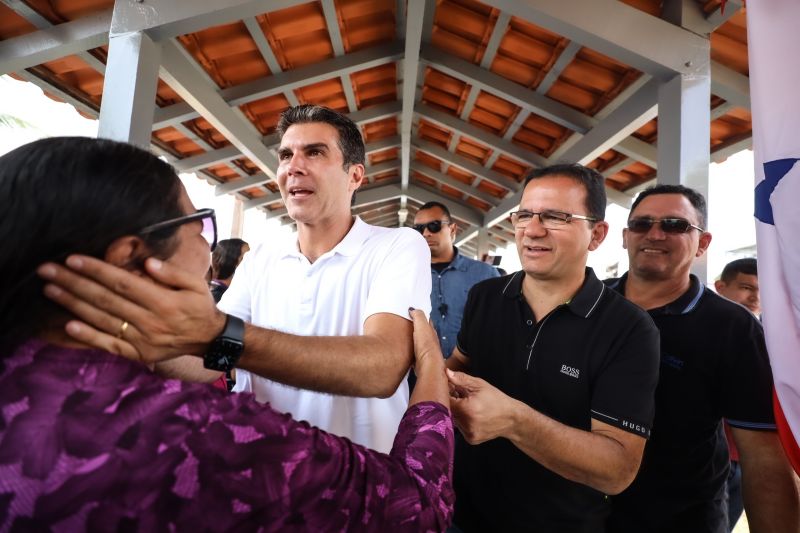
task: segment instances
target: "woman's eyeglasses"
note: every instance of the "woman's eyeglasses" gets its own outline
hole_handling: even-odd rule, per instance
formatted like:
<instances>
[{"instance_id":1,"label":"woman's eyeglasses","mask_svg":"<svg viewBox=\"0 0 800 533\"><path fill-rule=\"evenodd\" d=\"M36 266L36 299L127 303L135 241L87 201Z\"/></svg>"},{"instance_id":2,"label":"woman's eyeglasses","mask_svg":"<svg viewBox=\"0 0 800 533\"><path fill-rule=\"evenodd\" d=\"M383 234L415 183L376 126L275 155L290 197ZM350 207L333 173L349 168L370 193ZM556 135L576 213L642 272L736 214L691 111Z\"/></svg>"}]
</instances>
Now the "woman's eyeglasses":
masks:
<instances>
[{"instance_id":1,"label":"woman's eyeglasses","mask_svg":"<svg viewBox=\"0 0 800 533\"><path fill-rule=\"evenodd\" d=\"M413 228L421 234L425 232L423 231L427 228L430 233L437 233L441 231L444 225L450 224L452 222L448 221L435 220L426 223L416 224L413 225Z\"/></svg>"},{"instance_id":2,"label":"woman's eyeglasses","mask_svg":"<svg viewBox=\"0 0 800 533\"><path fill-rule=\"evenodd\" d=\"M152 233L197 221L202 221L202 226L201 234L208 241L211 252L215 249L217 242L217 229L214 209L206 208L198 210L194 213L171 219L154 224L141 229L138 233L143 235Z\"/></svg>"},{"instance_id":3,"label":"woman's eyeglasses","mask_svg":"<svg viewBox=\"0 0 800 533\"><path fill-rule=\"evenodd\" d=\"M645 218L633 218L628 220L627 226L628 230L637 233L647 233L655 224L659 224L662 231L668 234L680 234L688 232L691 228L703 232L706 230L698 226L691 224L688 220L680 218L665 218L661 219Z\"/></svg>"}]
</instances>

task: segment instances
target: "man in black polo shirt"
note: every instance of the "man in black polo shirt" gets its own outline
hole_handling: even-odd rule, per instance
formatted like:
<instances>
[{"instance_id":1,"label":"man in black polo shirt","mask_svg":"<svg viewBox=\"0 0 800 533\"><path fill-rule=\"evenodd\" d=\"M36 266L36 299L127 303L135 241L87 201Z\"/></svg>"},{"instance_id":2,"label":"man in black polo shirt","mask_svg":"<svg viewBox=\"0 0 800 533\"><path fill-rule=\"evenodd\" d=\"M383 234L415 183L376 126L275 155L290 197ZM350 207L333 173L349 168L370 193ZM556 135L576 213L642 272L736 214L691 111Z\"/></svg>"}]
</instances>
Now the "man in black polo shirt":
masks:
<instances>
[{"instance_id":1,"label":"man in black polo shirt","mask_svg":"<svg viewBox=\"0 0 800 533\"><path fill-rule=\"evenodd\" d=\"M597 248L606 236L608 225L604 220L606 200L603 178L594 171L578 165L561 165L533 171L527 178L519 210L511 215L523 271L475 284L469 294L456 347L447 367L470 373L448 372L452 387L451 408L463 437L457 440L454 479L457 497L454 524L464 531L602 531L610 506L606 494L615 494L627 487L637 472L653 415L653 396L657 380L658 333L650 317L602 284L586 264L588 252Z\"/></svg>"},{"instance_id":2,"label":"man in black polo shirt","mask_svg":"<svg viewBox=\"0 0 800 533\"><path fill-rule=\"evenodd\" d=\"M612 532L671 531L726 533L728 528L725 486L729 466L728 449L720 421L726 417L740 453L745 507L751 531L800 531L796 479L781 449L775 429L772 407L772 380L761 324L748 310L713 293L689 272L694 258L704 254L712 238L705 230L706 206L703 196L683 186L661 185L642 192L634 202L622 240L630 258L630 271L617 280L607 280L610 286L649 312L661 332L661 376L656 394L656 416L639 475L629 489L613 499L613 510L608 529Z\"/></svg>"}]
</instances>

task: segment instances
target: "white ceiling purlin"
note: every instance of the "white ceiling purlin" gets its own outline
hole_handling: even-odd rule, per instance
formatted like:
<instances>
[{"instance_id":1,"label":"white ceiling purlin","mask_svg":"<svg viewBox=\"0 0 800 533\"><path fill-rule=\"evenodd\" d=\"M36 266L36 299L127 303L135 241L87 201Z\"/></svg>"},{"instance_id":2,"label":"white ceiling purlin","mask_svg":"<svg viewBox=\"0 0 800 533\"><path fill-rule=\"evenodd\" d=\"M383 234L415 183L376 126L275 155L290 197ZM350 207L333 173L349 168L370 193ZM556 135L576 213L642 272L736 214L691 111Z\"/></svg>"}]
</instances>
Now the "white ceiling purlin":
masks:
<instances>
[{"instance_id":1,"label":"white ceiling purlin","mask_svg":"<svg viewBox=\"0 0 800 533\"><path fill-rule=\"evenodd\" d=\"M111 35L123 34L138 31L145 31L154 41L162 41L209 28L247 19L266 12L275 11L305 3L307 0L215 0L211 2L177 2L173 0L148 0L144 2L128 0L115 1L114 14L111 29Z\"/></svg>"},{"instance_id":2,"label":"white ceiling purlin","mask_svg":"<svg viewBox=\"0 0 800 533\"><path fill-rule=\"evenodd\" d=\"M722 25L735 15L740 10L744 7L744 0L728 0L706 15L706 20L709 25L709 30L713 31Z\"/></svg>"},{"instance_id":3,"label":"white ceiling purlin","mask_svg":"<svg viewBox=\"0 0 800 533\"><path fill-rule=\"evenodd\" d=\"M610 57L639 70L666 80L678 73L691 73L695 63L702 63L708 39L698 35L616 0L572 0L568 2L561 0L484 0L486 4L528 21L534 21L537 25Z\"/></svg>"},{"instance_id":4,"label":"white ceiling purlin","mask_svg":"<svg viewBox=\"0 0 800 533\"><path fill-rule=\"evenodd\" d=\"M410 161L411 139L419 65L420 50L423 30L425 23L426 4L425 0L408 0L407 7L405 49L402 70L403 83L401 97L402 107L400 127L401 131L401 188L405 191L410 185ZM428 0L429 4L435 0Z\"/></svg>"},{"instance_id":5,"label":"white ceiling purlin","mask_svg":"<svg viewBox=\"0 0 800 533\"><path fill-rule=\"evenodd\" d=\"M108 34L112 13L111 9L61 24L55 25L30 33L0 41L0 75L19 71L70 55L83 53L87 50L108 44Z\"/></svg>"},{"instance_id":6,"label":"white ceiling purlin","mask_svg":"<svg viewBox=\"0 0 800 533\"><path fill-rule=\"evenodd\" d=\"M480 83L486 92L513 103L532 113L545 117L569 128L582 136L598 124L598 120L566 106L507 79L440 51L424 49L422 59L429 60L434 67L460 79L466 79L467 83ZM580 141L578 136L563 148L556 151L548 160L530 151L524 150L531 155L524 160L529 161L532 156L539 159L531 166L544 166L561 159L568 148ZM624 147L626 151L653 163L652 150L645 147L645 143L633 141ZM487 163L487 166L492 166L501 153L496 151ZM634 93L625 92L626 101L630 99ZM614 111L620 106L619 102L615 99ZM633 146L642 148L641 155ZM640 89L645 83L635 85ZM509 142L511 146L517 146Z\"/></svg>"},{"instance_id":7,"label":"white ceiling purlin","mask_svg":"<svg viewBox=\"0 0 800 533\"><path fill-rule=\"evenodd\" d=\"M632 136L628 136L613 147L617 151L642 163L655 169L657 168L657 146L648 143Z\"/></svg>"},{"instance_id":8,"label":"white ceiling purlin","mask_svg":"<svg viewBox=\"0 0 800 533\"><path fill-rule=\"evenodd\" d=\"M243 22L251 37L254 41L259 52L266 63L272 74L284 72L261 28L255 17L246 17ZM295 106L300 104L293 90L285 90L283 93L290 105Z\"/></svg>"},{"instance_id":9,"label":"white ceiling purlin","mask_svg":"<svg viewBox=\"0 0 800 533\"><path fill-rule=\"evenodd\" d=\"M492 32L481 60L480 67L488 70L495 58L501 42L506 32L511 17L506 13L501 12L498 17L493 27ZM465 104L460 115L461 119L467 121L474 108L475 103L480 92L480 87L476 85L471 85L470 92L467 97ZM448 146L448 151L453 152L459 141L460 135L454 134ZM448 165L446 163L442 172L447 172Z\"/></svg>"},{"instance_id":10,"label":"white ceiling purlin","mask_svg":"<svg viewBox=\"0 0 800 533\"><path fill-rule=\"evenodd\" d=\"M606 118L611 113L622 106L642 88L647 83L652 79L652 76L645 74L640 76L624 89L610 102L598 112L594 115L594 119L600 121ZM551 161L557 162L562 160L563 154L582 138L582 134L575 132L560 145L550 156Z\"/></svg>"},{"instance_id":11,"label":"white ceiling purlin","mask_svg":"<svg viewBox=\"0 0 800 533\"><path fill-rule=\"evenodd\" d=\"M274 180L277 161L262 142L260 135L253 125L240 114L235 112L219 94L216 88L198 73L193 63L186 55L185 50L174 42L163 42L161 73L161 78L184 100L207 120L227 139L267 175Z\"/></svg>"},{"instance_id":12,"label":"white ceiling purlin","mask_svg":"<svg viewBox=\"0 0 800 533\"><path fill-rule=\"evenodd\" d=\"M38 29L41 30L53 27L52 23L22 1L18 0L0 0L0 2L29 22ZM80 51L75 54L90 66L101 73L105 74L105 64L90 53L86 51ZM105 42L108 43L108 30L106 30ZM110 28L110 18L109 20L109 30Z\"/></svg>"},{"instance_id":13,"label":"white ceiling purlin","mask_svg":"<svg viewBox=\"0 0 800 533\"><path fill-rule=\"evenodd\" d=\"M562 51L558 58L539 85L535 89L538 94L545 95L560 76L564 70L574 59L578 52L583 47L579 44L571 40Z\"/></svg>"},{"instance_id":14,"label":"white ceiling purlin","mask_svg":"<svg viewBox=\"0 0 800 533\"><path fill-rule=\"evenodd\" d=\"M215 190L215 195L220 196L226 194L230 194L250 188L255 186L259 186L268 181L270 181L270 177L263 173L259 172L259 173L236 180L232 180L216 185Z\"/></svg>"},{"instance_id":15,"label":"white ceiling purlin","mask_svg":"<svg viewBox=\"0 0 800 533\"><path fill-rule=\"evenodd\" d=\"M237 147L232 145L223 148L205 152L200 154L182 159L178 161L173 165L178 172L194 172L213 165L229 162L234 159L240 158L241 154Z\"/></svg>"},{"instance_id":16,"label":"white ceiling purlin","mask_svg":"<svg viewBox=\"0 0 800 533\"><path fill-rule=\"evenodd\" d=\"M411 169L436 180L442 185L446 185L464 194L478 199L491 205L495 205L499 202L497 198L487 193L481 191L473 187L469 184L460 181L448 175L438 171L420 162L411 162Z\"/></svg>"},{"instance_id":17,"label":"white ceiling purlin","mask_svg":"<svg viewBox=\"0 0 800 533\"><path fill-rule=\"evenodd\" d=\"M657 115L658 107L658 91L660 83L655 78L644 86L622 106L611 113L564 153L563 160L587 164L607 150L614 147L643 125L650 121Z\"/></svg>"},{"instance_id":18,"label":"white ceiling purlin","mask_svg":"<svg viewBox=\"0 0 800 533\"><path fill-rule=\"evenodd\" d=\"M516 105L574 131L584 132L591 128L593 119L572 108L527 88L517 83L448 53L429 45L425 45L422 50L421 57L423 61L444 73L476 86L485 91L502 98Z\"/></svg>"},{"instance_id":19,"label":"white ceiling purlin","mask_svg":"<svg viewBox=\"0 0 800 533\"><path fill-rule=\"evenodd\" d=\"M284 207L266 212L266 220L271 220L269 219L277 218L288 215L288 210Z\"/></svg>"},{"instance_id":20,"label":"white ceiling purlin","mask_svg":"<svg viewBox=\"0 0 800 533\"><path fill-rule=\"evenodd\" d=\"M399 198L402 194L401 188L396 184L391 184L371 188L367 190L360 190L356 191L356 195L355 202L352 208L355 209L392 199Z\"/></svg>"},{"instance_id":21,"label":"white ceiling purlin","mask_svg":"<svg viewBox=\"0 0 800 533\"><path fill-rule=\"evenodd\" d=\"M735 105L750 110L750 94L749 77L739 73L715 61L711 61L711 92L716 95Z\"/></svg>"},{"instance_id":22,"label":"white ceiling purlin","mask_svg":"<svg viewBox=\"0 0 800 533\"><path fill-rule=\"evenodd\" d=\"M416 185L409 185L408 189L405 194L423 204L432 201L437 201L446 204L451 212L452 216L470 224L476 225L480 225L482 221L482 217L474 208L466 206L451 197L445 197L440 191L432 190Z\"/></svg>"},{"instance_id":23,"label":"white ceiling purlin","mask_svg":"<svg viewBox=\"0 0 800 533\"><path fill-rule=\"evenodd\" d=\"M246 200L243 203L243 208L248 209L277 202L283 200L279 191L275 193L270 193L265 196Z\"/></svg>"},{"instance_id":24,"label":"white ceiling purlin","mask_svg":"<svg viewBox=\"0 0 800 533\"><path fill-rule=\"evenodd\" d=\"M562 51L556 61L548 72L545 77L535 89L536 93L545 96L555 82L560 76L563 71L572 61L577 53L582 47L578 44L571 41ZM503 138L510 141L519 130L531 114L531 111L522 108L504 134ZM484 166L491 168L496 162L500 154L494 151Z\"/></svg>"},{"instance_id":25,"label":"white ceiling purlin","mask_svg":"<svg viewBox=\"0 0 800 533\"><path fill-rule=\"evenodd\" d=\"M402 43L392 41L392 43L373 47L330 59L314 64L286 71L245 83L219 91L221 97L233 108L255 101L299 88L351 72L366 69L396 61L402 56ZM154 118L154 129L166 127L178 122L184 122L200 116L186 103L178 103L158 109Z\"/></svg>"},{"instance_id":26,"label":"white ceiling purlin","mask_svg":"<svg viewBox=\"0 0 800 533\"><path fill-rule=\"evenodd\" d=\"M450 165L472 174L480 176L483 179L497 186L514 191L518 189L519 185L516 181L509 177L493 170L487 169L472 160L458 154L449 152L438 145L417 137L414 141L413 147L446 162Z\"/></svg>"},{"instance_id":27,"label":"white ceiling purlin","mask_svg":"<svg viewBox=\"0 0 800 533\"><path fill-rule=\"evenodd\" d=\"M488 228L507 218L510 212L516 210L520 203L523 189L521 189L505 199L504 199L502 203L492 209L484 215L483 225Z\"/></svg>"},{"instance_id":28,"label":"white ceiling purlin","mask_svg":"<svg viewBox=\"0 0 800 533\"><path fill-rule=\"evenodd\" d=\"M425 104L419 104L415 107L415 111L429 121L459 133L464 136L474 139L491 148L500 151L509 156L530 166L546 166L548 162L545 158L531 151L503 139L456 117Z\"/></svg>"},{"instance_id":29,"label":"white ceiling purlin","mask_svg":"<svg viewBox=\"0 0 800 533\"><path fill-rule=\"evenodd\" d=\"M346 55L337 16L336 7L333 0L321 0L325 20L335 57ZM348 74L342 74L340 77L341 84L345 95L349 110L352 114L358 107L350 78Z\"/></svg>"}]
</instances>

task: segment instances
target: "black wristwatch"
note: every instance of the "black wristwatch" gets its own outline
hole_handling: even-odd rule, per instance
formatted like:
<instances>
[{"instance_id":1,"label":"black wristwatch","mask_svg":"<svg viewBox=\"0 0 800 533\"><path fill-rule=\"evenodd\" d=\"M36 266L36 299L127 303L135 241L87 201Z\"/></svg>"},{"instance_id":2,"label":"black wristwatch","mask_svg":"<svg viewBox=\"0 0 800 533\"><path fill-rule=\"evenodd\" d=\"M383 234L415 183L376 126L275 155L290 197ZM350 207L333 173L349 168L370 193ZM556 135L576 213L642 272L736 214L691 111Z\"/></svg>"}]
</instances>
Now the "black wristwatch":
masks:
<instances>
[{"instance_id":1,"label":"black wristwatch","mask_svg":"<svg viewBox=\"0 0 800 533\"><path fill-rule=\"evenodd\" d=\"M226 315L226 324L221 334L215 339L211 343L208 350L204 355L204 367L208 369L226 372L233 369L236 365L244 349L244 323L241 319L231 315Z\"/></svg>"}]
</instances>

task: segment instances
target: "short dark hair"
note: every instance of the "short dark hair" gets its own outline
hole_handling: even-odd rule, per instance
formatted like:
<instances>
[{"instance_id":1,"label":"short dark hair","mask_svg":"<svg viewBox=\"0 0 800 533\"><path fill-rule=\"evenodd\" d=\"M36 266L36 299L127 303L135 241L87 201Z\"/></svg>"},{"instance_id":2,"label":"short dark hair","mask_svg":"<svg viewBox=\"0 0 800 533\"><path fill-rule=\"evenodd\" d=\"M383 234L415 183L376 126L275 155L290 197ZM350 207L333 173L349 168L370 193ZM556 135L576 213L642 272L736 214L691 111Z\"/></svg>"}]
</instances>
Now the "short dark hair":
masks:
<instances>
[{"instance_id":1,"label":"short dark hair","mask_svg":"<svg viewBox=\"0 0 800 533\"><path fill-rule=\"evenodd\" d=\"M47 261L61 262L70 254L76 253L103 258L109 245L119 237L136 234L143 227L185 214L178 204L182 187L174 170L170 165L146 151L131 145L108 140L76 137L56 137L39 140L18 148L0 157L0 203L3 207L3 216L9 223L0 225L0 239L6 252L0 255L0 266L4 287L0 294L0 344L14 344L33 336L66 312L43 296L43 282L35 273L38 266ZM143 236L153 255L163 259L171 256L178 244L173 237L178 228L174 227Z\"/></svg>"},{"instance_id":2,"label":"short dark hair","mask_svg":"<svg viewBox=\"0 0 800 533\"><path fill-rule=\"evenodd\" d=\"M343 114L324 106L309 104L305 104L287 108L282 114L276 129L281 139L292 125L310 123L325 123L331 125L337 130L339 137L338 145L343 157L343 163L345 171L353 164L365 164L365 149L364 142L358 127L350 118Z\"/></svg>"},{"instance_id":3,"label":"short dark hair","mask_svg":"<svg viewBox=\"0 0 800 533\"><path fill-rule=\"evenodd\" d=\"M594 170L579 164L558 164L531 170L525 177L523 189L533 180L542 178L559 176L569 178L580 183L586 191L586 204L587 214L599 221L604 220L607 200L605 188L605 180L601 174Z\"/></svg>"},{"instance_id":4,"label":"short dark hair","mask_svg":"<svg viewBox=\"0 0 800 533\"><path fill-rule=\"evenodd\" d=\"M239 262L243 247L249 244L243 240L236 238L225 239L218 242L212 254L211 265L214 279L227 279L232 277Z\"/></svg>"},{"instance_id":5,"label":"short dark hair","mask_svg":"<svg viewBox=\"0 0 800 533\"><path fill-rule=\"evenodd\" d=\"M429 201L420 207L417 212L418 213L425 210L436 208L438 208L443 211L446 216L448 220L452 221L452 217L449 210L446 205L440 202L436 201Z\"/></svg>"},{"instance_id":6,"label":"short dark hair","mask_svg":"<svg viewBox=\"0 0 800 533\"><path fill-rule=\"evenodd\" d=\"M728 283L733 282L739 273L749 275L757 276L757 262L756 258L741 258L730 262L724 267L720 277L721 281Z\"/></svg>"},{"instance_id":7,"label":"short dark hair","mask_svg":"<svg viewBox=\"0 0 800 533\"><path fill-rule=\"evenodd\" d=\"M649 196L668 194L680 194L687 198L695 209L700 219L700 226L705 229L707 218L707 206L706 201L702 194L695 190L682 185L661 184L647 188L638 195L632 204L630 211L631 215L635 209L643 200Z\"/></svg>"}]
</instances>

